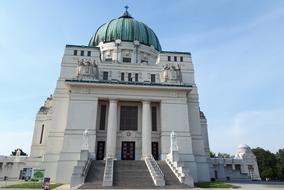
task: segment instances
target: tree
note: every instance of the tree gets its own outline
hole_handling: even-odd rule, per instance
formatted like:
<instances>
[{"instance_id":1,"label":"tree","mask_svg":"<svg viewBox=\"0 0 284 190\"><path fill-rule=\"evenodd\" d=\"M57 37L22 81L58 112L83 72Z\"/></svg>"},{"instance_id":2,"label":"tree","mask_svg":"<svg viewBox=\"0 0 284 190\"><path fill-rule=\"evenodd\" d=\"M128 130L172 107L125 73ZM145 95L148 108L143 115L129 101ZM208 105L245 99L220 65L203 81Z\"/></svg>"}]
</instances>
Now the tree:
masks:
<instances>
[{"instance_id":1,"label":"tree","mask_svg":"<svg viewBox=\"0 0 284 190\"><path fill-rule=\"evenodd\" d=\"M23 153L22 149L18 148L16 149L13 151L12 150L11 156L16 156L16 153L19 149L20 151L20 156L28 156L24 151Z\"/></svg>"},{"instance_id":2,"label":"tree","mask_svg":"<svg viewBox=\"0 0 284 190\"><path fill-rule=\"evenodd\" d=\"M283 149L279 149L277 153L276 154L276 158L277 162L276 166L277 174L278 179L284 179L284 147Z\"/></svg>"},{"instance_id":3,"label":"tree","mask_svg":"<svg viewBox=\"0 0 284 190\"><path fill-rule=\"evenodd\" d=\"M273 179L277 178L276 162L277 162L275 155L269 151L263 149L263 148L258 147L254 149L252 149L252 151L256 157L258 165L261 178L269 178Z\"/></svg>"},{"instance_id":4,"label":"tree","mask_svg":"<svg viewBox=\"0 0 284 190\"><path fill-rule=\"evenodd\" d=\"M216 154L215 153L210 151L209 156L211 158L215 158L216 156Z\"/></svg>"},{"instance_id":5,"label":"tree","mask_svg":"<svg viewBox=\"0 0 284 190\"><path fill-rule=\"evenodd\" d=\"M219 152L217 156L223 158L230 158L231 157L230 154L225 153L221 153Z\"/></svg>"}]
</instances>

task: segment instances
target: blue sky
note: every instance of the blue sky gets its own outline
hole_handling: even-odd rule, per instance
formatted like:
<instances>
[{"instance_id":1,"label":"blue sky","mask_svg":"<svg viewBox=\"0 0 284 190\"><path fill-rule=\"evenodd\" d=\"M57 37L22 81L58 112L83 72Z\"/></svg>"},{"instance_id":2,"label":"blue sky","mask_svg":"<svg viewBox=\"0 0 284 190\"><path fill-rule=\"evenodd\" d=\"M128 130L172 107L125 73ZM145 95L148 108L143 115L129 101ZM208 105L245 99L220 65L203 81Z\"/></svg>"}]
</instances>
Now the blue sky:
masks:
<instances>
[{"instance_id":1,"label":"blue sky","mask_svg":"<svg viewBox=\"0 0 284 190\"><path fill-rule=\"evenodd\" d=\"M126 4L130 7L129 11L136 19L144 22L155 31L161 43L163 50L188 51L192 53L196 79L200 96L200 105L207 117L211 150L215 152L225 152L233 154L237 145L244 142L252 147L259 146L274 152L284 147L284 91L283 87L284 77L284 0L207 0L147 1L121 0L99 1L94 0L76 1L58 0L16 1L0 1L0 67L0 132L0 154L9 154L13 150L18 147L29 153L36 112L49 94L53 93L60 70L60 66L65 44L87 45L89 40L99 26L108 21L121 15Z\"/></svg>"}]
</instances>

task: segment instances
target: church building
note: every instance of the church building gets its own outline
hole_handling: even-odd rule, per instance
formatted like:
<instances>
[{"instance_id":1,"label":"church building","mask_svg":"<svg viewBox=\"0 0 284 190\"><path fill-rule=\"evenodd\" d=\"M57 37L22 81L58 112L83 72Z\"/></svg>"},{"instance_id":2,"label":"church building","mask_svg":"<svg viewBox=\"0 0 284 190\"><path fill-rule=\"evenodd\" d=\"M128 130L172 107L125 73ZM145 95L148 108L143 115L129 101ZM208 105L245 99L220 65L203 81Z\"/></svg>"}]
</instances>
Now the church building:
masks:
<instances>
[{"instance_id":1,"label":"church building","mask_svg":"<svg viewBox=\"0 0 284 190\"><path fill-rule=\"evenodd\" d=\"M100 26L92 37L87 45L66 45L61 65L61 70L54 93L48 98L37 114L35 124L30 155L26 162L26 166L33 168L42 168L45 172L45 176L50 177L52 181L63 183L71 183L72 188L91 184L99 186L135 186L149 180L153 186L162 186L170 184L192 186L194 182L205 181L218 177L220 163L209 158L209 145L207 127L207 121L199 106L198 91L195 81L194 69L190 52L167 51L163 50L158 38L152 29L142 22L133 18L126 8L125 12L120 16ZM234 171L233 164L226 161ZM226 175L222 169L222 175L225 179ZM225 160L221 167L226 165Z\"/></svg>"}]
</instances>

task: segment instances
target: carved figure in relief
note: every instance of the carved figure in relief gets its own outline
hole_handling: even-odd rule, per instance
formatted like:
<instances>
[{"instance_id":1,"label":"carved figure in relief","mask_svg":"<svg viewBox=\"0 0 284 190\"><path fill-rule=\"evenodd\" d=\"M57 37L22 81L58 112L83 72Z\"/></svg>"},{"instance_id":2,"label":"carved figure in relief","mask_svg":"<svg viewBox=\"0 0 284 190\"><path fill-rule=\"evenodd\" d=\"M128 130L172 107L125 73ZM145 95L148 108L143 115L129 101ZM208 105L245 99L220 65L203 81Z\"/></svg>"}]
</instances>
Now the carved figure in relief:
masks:
<instances>
[{"instance_id":1,"label":"carved figure in relief","mask_svg":"<svg viewBox=\"0 0 284 190\"><path fill-rule=\"evenodd\" d=\"M160 80L161 82L178 83L182 83L182 77L181 68L180 64L177 64L177 66L173 65L167 64L163 66L163 69L161 73L160 74Z\"/></svg>"},{"instance_id":2,"label":"carved figure in relief","mask_svg":"<svg viewBox=\"0 0 284 190\"><path fill-rule=\"evenodd\" d=\"M93 62L91 60L81 59L83 60L78 61L77 72L77 79L81 80L84 79L89 80L93 80L98 79L98 67L94 59Z\"/></svg>"}]
</instances>

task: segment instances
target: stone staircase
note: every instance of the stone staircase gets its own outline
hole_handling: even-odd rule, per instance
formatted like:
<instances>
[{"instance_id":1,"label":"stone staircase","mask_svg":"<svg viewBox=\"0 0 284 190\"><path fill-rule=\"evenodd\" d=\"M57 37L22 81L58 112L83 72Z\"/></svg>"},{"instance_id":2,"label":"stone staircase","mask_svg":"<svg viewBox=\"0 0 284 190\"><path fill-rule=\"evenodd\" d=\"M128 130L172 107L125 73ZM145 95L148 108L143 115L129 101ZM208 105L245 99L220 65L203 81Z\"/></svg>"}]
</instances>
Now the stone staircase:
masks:
<instances>
[{"instance_id":1,"label":"stone staircase","mask_svg":"<svg viewBox=\"0 0 284 190\"><path fill-rule=\"evenodd\" d=\"M114 160L113 179L113 186L122 187L155 187L154 183L149 172L147 167L145 163L145 161L141 160L142 161L132 160L116 160L115 162Z\"/></svg>"},{"instance_id":2,"label":"stone staircase","mask_svg":"<svg viewBox=\"0 0 284 190\"><path fill-rule=\"evenodd\" d=\"M85 179L85 180L84 184L79 188L81 189L87 189L97 187L102 187L104 173L105 165L105 161L103 160L93 160L90 165L89 170Z\"/></svg>"},{"instance_id":3,"label":"stone staircase","mask_svg":"<svg viewBox=\"0 0 284 190\"><path fill-rule=\"evenodd\" d=\"M184 184L182 184L173 172L166 162L167 161L157 161L158 164L160 168L163 172L165 180L165 184L167 188L182 188L189 187Z\"/></svg>"}]
</instances>

